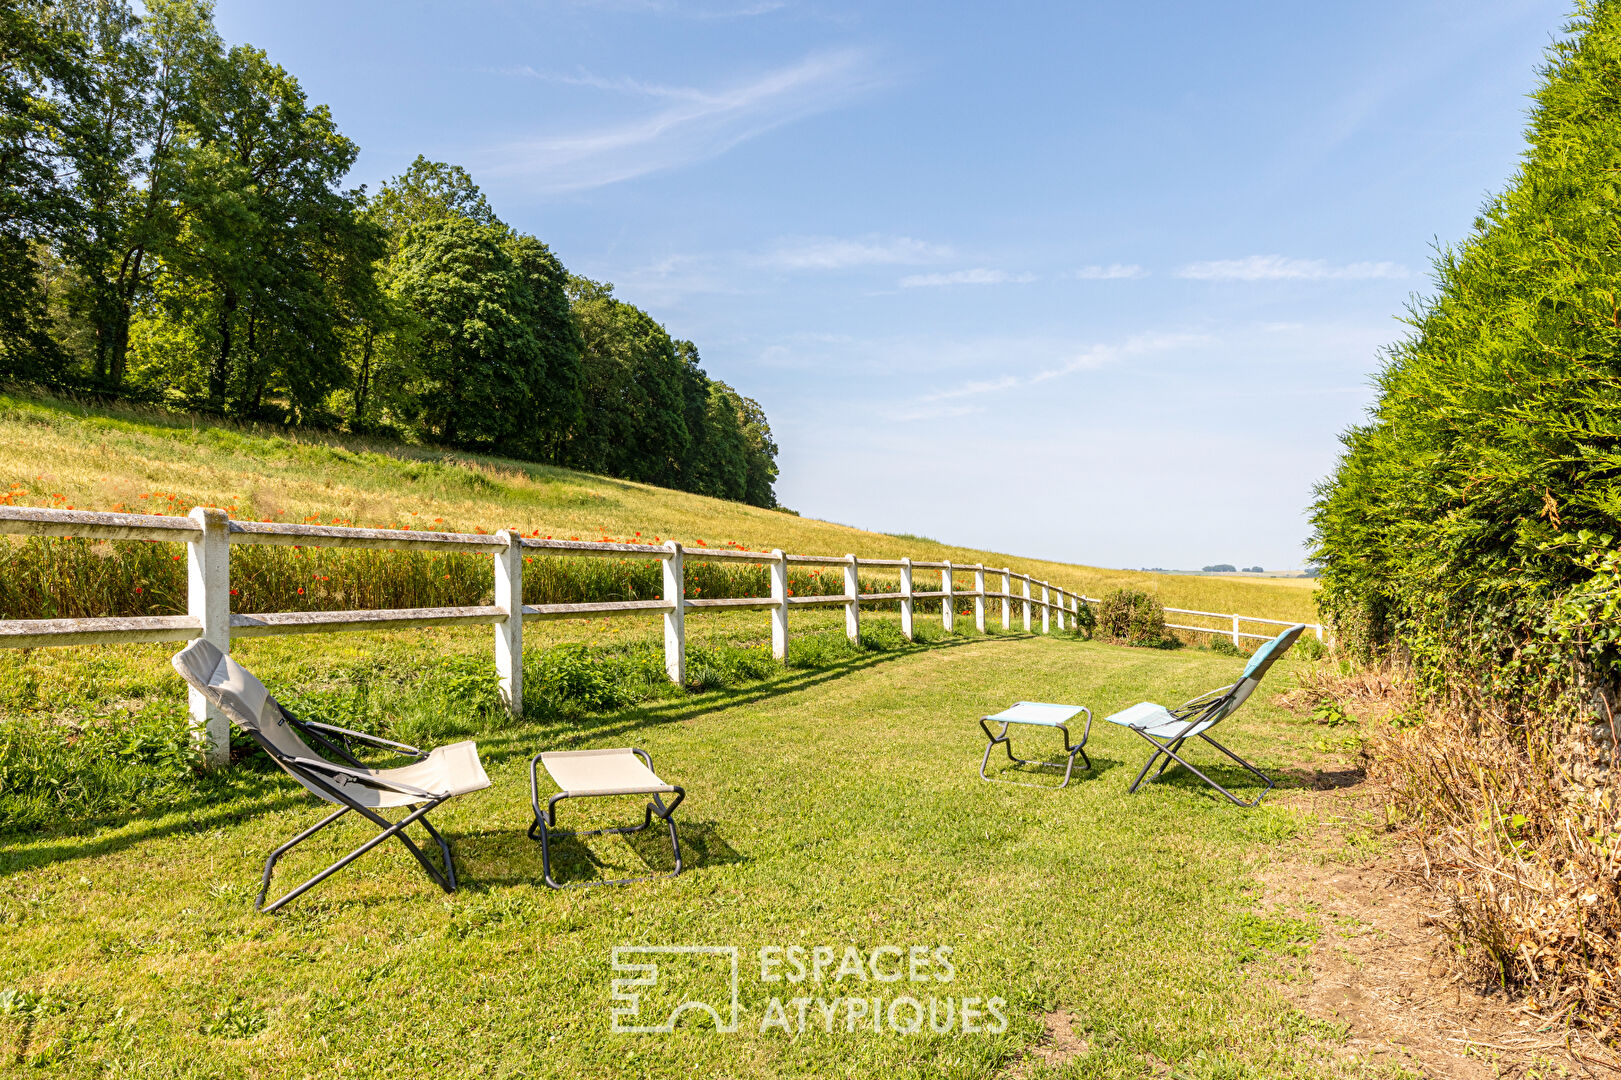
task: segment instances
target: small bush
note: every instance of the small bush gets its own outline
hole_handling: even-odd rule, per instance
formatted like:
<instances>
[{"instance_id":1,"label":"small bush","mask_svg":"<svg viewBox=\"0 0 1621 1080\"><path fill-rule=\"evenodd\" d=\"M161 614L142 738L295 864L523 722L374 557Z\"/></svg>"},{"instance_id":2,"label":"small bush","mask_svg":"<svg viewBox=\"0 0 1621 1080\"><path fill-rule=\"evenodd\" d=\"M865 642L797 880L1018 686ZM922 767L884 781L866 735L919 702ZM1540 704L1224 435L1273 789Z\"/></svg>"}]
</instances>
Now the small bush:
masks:
<instances>
[{"instance_id":1,"label":"small bush","mask_svg":"<svg viewBox=\"0 0 1621 1080\"><path fill-rule=\"evenodd\" d=\"M1327 654L1327 650L1323 643L1314 635L1304 632L1293 647L1293 651L1296 656L1307 661L1316 661L1321 659Z\"/></svg>"},{"instance_id":2,"label":"small bush","mask_svg":"<svg viewBox=\"0 0 1621 1080\"><path fill-rule=\"evenodd\" d=\"M1098 615L1091 605L1081 600L1073 614L1075 621L1077 633L1081 636L1090 639L1096 633L1098 622Z\"/></svg>"},{"instance_id":3,"label":"small bush","mask_svg":"<svg viewBox=\"0 0 1621 1080\"><path fill-rule=\"evenodd\" d=\"M1311 719L1316 723L1327 726L1334 727L1355 724L1355 719L1346 710L1341 702L1334 698L1325 698L1314 707L1311 714Z\"/></svg>"},{"instance_id":4,"label":"small bush","mask_svg":"<svg viewBox=\"0 0 1621 1080\"><path fill-rule=\"evenodd\" d=\"M910 644L902 633L899 627L888 623L863 624L860 635L860 644L865 650L877 652L892 651L906 648Z\"/></svg>"},{"instance_id":5,"label":"small bush","mask_svg":"<svg viewBox=\"0 0 1621 1080\"><path fill-rule=\"evenodd\" d=\"M767 647L711 646L697 646L689 649L687 687L691 690L725 689L745 683L763 680L781 671Z\"/></svg>"},{"instance_id":6,"label":"small bush","mask_svg":"<svg viewBox=\"0 0 1621 1080\"><path fill-rule=\"evenodd\" d=\"M1229 639L1218 635L1212 636L1207 646L1210 651L1222 656L1241 657L1246 655L1243 650Z\"/></svg>"},{"instance_id":7,"label":"small bush","mask_svg":"<svg viewBox=\"0 0 1621 1080\"><path fill-rule=\"evenodd\" d=\"M1180 643L1167 632L1163 607L1153 595L1137 590L1117 589L1109 592L1102 599L1096 621L1099 632L1113 643L1155 648L1176 648Z\"/></svg>"},{"instance_id":8,"label":"small bush","mask_svg":"<svg viewBox=\"0 0 1621 1080\"><path fill-rule=\"evenodd\" d=\"M634 698L626 679L614 677L620 672L612 672L607 665L594 658L584 644L565 644L545 651L529 671L529 692L543 702L549 711L563 715L574 715L585 712L608 711L630 703Z\"/></svg>"}]
</instances>

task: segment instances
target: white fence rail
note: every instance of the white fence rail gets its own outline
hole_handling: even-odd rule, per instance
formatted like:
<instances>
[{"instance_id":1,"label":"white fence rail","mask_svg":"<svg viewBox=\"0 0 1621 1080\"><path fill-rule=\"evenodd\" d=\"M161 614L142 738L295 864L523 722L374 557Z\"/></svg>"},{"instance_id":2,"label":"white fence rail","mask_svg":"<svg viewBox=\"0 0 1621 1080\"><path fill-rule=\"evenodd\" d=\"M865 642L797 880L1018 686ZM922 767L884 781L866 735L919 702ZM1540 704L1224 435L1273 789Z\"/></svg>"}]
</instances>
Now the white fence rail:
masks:
<instances>
[{"instance_id":1,"label":"white fence rail","mask_svg":"<svg viewBox=\"0 0 1621 1080\"><path fill-rule=\"evenodd\" d=\"M0 647L39 647L128 642L184 641L202 637L228 653L231 638L451 625L492 624L495 662L503 702L513 715L521 715L523 625L530 620L662 615L667 674L677 684L685 681L685 613L720 608L769 610L774 657L787 658L790 610L803 605L842 605L849 639L859 638L862 602L899 601L903 635L914 637L914 602L939 598L944 628L953 630L959 602L970 601L976 630L986 630L986 601L999 600L1001 628L1010 629L1016 604L1023 631L1032 629L1032 609L1039 609L1042 630L1076 628L1080 604L1100 602L1009 569L939 561L806 555L699 547L556 540L525 537L503 530L492 535L237 521L217 509L195 507L186 518L0 506L0 533L187 543L187 615L0 621ZM241 544L406 549L487 553L493 558L494 604L462 607L233 614L230 610L230 548ZM522 604L524 552L573 557L644 558L662 563L661 599L533 605ZM684 564L690 558L749 561L769 568L770 596L703 600L685 597ZM193 726L214 765L229 759L228 725L224 717L192 690L189 705ZM787 587L789 565L842 566L844 592L832 595L791 596ZM864 567L899 571L900 591L862 594L857 574ZM1232 641L1269 636L1239 632L1240 622L1288 624L1233 615L1165 609L1177 613L1232 620ZM914 589L915 571L939 572L939 589ZM972 572L974 588L958 592L953 576ZM1206 627L1176 626L1180 630L1226 634ZM1000 578L1000 589L987 589L987 575Z\"/></svg>"},{"instance_id":2,"label":"white fence rail","mask_svg":"<svg viewBox=\"0 0 1621 1080\"><path fill-rule=\"evenodd\" d=\"M1239 645L1244 638L1266 640L1273 638L1275 634L1259 634L1241 631L1241 623L1252 623L1277 626L1291 626L1297 624L1289 621L1243 616L1235 614L1176 609L1167 607L1163 610L1168 614L1188 615L1230 621L1230 630L1226 627L1206 627L1167 623L1167 627L1185 631L1200 632L1230 638L1234 646ZM1325 630L1322 624L1306 624L1308 630L1314 630L1318 641L1325 641Z\"/></svg>"},{"instance_id":3,"label":"white fence rail","mask_svg":"<svg viewBox=\"0 0 1621 1080\"><path fill-rule=\"evenodd\" d=\"M231 638L449 625L489 624L494 627L496 669L503 701L515 716L522 712L522 642L524 622L541 619L660 615L663 619L666 669L673 682L685 681L685 613L720 608L770 610L773 653L780 660L787 656L790 610L803 605L843 605L847 636L858 639L862 602L899 601L903 635L913 637L915 600L941 599L944 627L953 628L957 603L971 600L976 629L986 629L986 601L1000 599L1002 628L1011 626L1011 604L1020 604L1023 628L1030 629L1032 608L1039 608L1044 633L1055 616L1060 629L1074 626L1082 596L1011 570L938 561L821 556L663 545L553 540L523 537L504 530L491 535L236 521L218 509L196 508L186 517L0 507L0 533L186 543L188 548L187 615L0 621L0 647L40 647L106 643L184 641L201 637L229 652ZM385 548L488 553L493 558L494 604L467 607L234 614L230 611L230 548L239 544ZM522 604L525 552L574 557L644 558L662 563L661 599L536 605ZM770 596L703 600L685 597L683 563L691 558L749 561L769 568ZM843 567L843 593L823 596L789 596L789 564ZM194 691L189 702L192 722L215 765L229 754L227 721ZM861 593L858 575L862 567L899 570L899 592ZM939 572L940 588L915 590L912 577L917 570ZM952 575L972 572L975 588L958 592ZM1001 576L1001 590L986 589L986 574Z\"/></svg>"}]
</instances>

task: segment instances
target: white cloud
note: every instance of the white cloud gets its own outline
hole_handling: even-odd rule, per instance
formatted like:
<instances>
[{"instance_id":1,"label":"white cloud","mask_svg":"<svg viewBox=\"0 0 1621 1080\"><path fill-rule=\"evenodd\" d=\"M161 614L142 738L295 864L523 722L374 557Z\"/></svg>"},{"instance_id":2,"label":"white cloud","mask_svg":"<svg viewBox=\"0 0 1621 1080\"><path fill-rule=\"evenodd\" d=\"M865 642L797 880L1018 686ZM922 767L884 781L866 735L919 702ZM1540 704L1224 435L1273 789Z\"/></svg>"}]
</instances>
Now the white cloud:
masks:
<instances>
[{"instance_id":1,"label":"white cloud","mask_svg":"<svg viewBox=\"0 0 1621 1080\"><path fill-rule=\"evenodd\" d=\"M867 236L859 238L812 237L786 241L771 251L750 259L755 265L776 270L837 270L879 265L901 265L925 263L951 256L951 248L906 237Z\"/></svg>"},{"instance_id":2,"label":"white cloud","mask_svg":"<svg viewBox=\"0 0 1621 1080\"><path fill-rule=\"evenodd\" d=\"M1140 265L1114 263L1106 265L1091 265L1082 267L1072 272L1069 276L1082 280L1106 280L1142 278L1148 276L1148 271Z\"/></svg>"},{"instance_id":3,"label":"white cloud","mask_svg":"<svg viewBox=\"0 0 1621 1080\"><path fill-rule=\"evenodd\" d=\"M729 87L713 90L665 87L628 80L603 79L593 75L549 76L536 72L536 77L605 89L626 91L668 102L658 111L597 130L516 141L483 154L477 170L495 176L520 178L533 189L550 194L589 189L712 158L749 139L797 119L832 109L880 86L885 81L866 52L850 49L809 56L801 61Z\"/></svg>"},{"instance_id":4,"label":"white cloud","mask_svg":"<svg viewBox=\"0 0 1621 1080\"><path fill-rule=\"evenodd\" d=\"M1401 279L1412 276L1406 268L1394 262L1355 262L1336 266L1320 259L1298 259L1275 255L1252 255L1245 258L1196 262L1185 265L1176 272L1178 277L1195 280L1218 281L1337 280Z\"/></svg>"},{"instance_id":5,"label":"white cloud","mask_svg":"<svg viewBox=\"0 0 1621 1080\"><path fill-rule=\"evenodd\" d=\"M1003 269L975 268L942 273L917 274L903 277L898 284L904 288L1015 283L1026 283L1036 280L1032 274L1011 274Z\"/></svg>"}]
</instances>

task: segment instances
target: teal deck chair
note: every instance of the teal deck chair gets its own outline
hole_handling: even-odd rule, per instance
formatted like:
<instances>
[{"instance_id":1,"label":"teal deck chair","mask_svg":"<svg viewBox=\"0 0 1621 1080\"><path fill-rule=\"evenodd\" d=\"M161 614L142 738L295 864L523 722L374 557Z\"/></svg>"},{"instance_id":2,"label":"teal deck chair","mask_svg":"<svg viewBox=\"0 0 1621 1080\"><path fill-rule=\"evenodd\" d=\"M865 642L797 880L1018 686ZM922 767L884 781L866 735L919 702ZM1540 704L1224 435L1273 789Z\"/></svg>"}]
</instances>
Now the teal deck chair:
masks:
<instances>
[{"instance_id":1,"label":"teal deck chair","mask_svg":"<svg viewBox=\"0 0 1621 1080\"><path fill-rule=\"evenodd\" d=\"M1274 781L1248 762L1209 736L1208 732L1236 711L1251 694L1274 662L1290 648L1305 629L1304 625L1294 625L1259 647L1251 657L1239 682L1210 691L1172 710L1146 701L1104 718L1109 722L1128 728L1152 744L1154 751L1129 788L1130 793L1136 792L1155 763L1164 759L1153 778L1158 780L1173 764L1180 764L1239 806L1254 808L1275 785ZM1265 783L1265 788L1252 802L1245 802L1179 755L1184 743L1191 738L1202 739Z\"/></svg>"}]
</instances>

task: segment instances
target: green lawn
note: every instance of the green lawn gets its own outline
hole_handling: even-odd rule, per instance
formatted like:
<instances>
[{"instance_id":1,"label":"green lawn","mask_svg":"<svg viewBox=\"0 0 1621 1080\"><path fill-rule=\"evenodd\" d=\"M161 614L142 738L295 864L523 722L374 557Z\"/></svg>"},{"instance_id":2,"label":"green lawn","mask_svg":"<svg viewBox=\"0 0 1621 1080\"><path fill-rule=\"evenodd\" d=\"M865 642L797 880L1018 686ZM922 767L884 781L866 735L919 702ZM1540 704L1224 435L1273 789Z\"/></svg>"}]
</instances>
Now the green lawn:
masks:
<instances>
[{"instance_id":1,"label":"green lawn","mask_svg":"<svg viewBox=\"0 0 1621 1080\"><path fill-rule=\"evenodd\" d=\"M1239 811L1185 777L1127 796L1144 744L1100 717L1144 698L1177 701L1235 678L1242 661L1198 650L1162 652L1016 634L958 638L855 655L728 690L657 700L605 716L524 721L478 735L494 788L452 802L435 816L457 852L464 888L451 897L436 890L397 844L379 849L273 918L254 915L251 902L266 852L322 813L281 774L241 767L192 801L141 807L83 830L0 837L0 1061L22 1074L77 1076L971 1077L1060 1075L1229 1077L1331 1075L1334 1032L1292 1011L1271 986L1303 926L1270 922L1258 912L1253 870L1288 846L1304 823L1280 806ZM539 846L528 839L527 761L536 749L632 745L648 749L662 775L689 792L678 816L689 870L673 881L555 893L542 885ZM740 1026L728 1035L691 1013L668 1035L611 1032L614 946L731 945L740 949ZM288 699L340 701L343 686L434 654L487 655L488 630L241 642L237 654ZM1097 767L1060 792L980 782L978 717L1021 698L1089 704L1098 716L1089 748ZM951 981L883 983L852 977L800 985L760 981L760 948L795 945L871 956L879 946L950 948ZM107 649L99 683L92 662L37 651L0 675L108 707L160 684L163 646ZM1286 659L1227 732L1236 750L1284 773L1315 761L1310 726L1271 704L1302 664ZM1004 999L1005 1031L950 1034L875 1032L847 999ZM669 852L655 836L564 848L563 875L667 870ZM1089 1048L1053 1071L1028 1058L1050 1010L1065 1009ZM363 838L361 826L337 826L285 861L281 880L291 885ZM760 1030L774 995L797 1030L794 996L843 998L831 1030L813 1004L804 1031ZM637 816L634 801L564 811L595 824ZM724 981L698 961L672 984L713 993ZM670 1007L669 981L645 996L644 1014Z\"/></svg>"}]
</instances>

